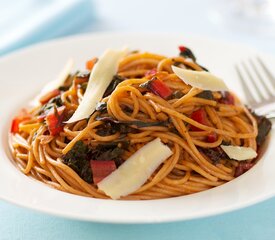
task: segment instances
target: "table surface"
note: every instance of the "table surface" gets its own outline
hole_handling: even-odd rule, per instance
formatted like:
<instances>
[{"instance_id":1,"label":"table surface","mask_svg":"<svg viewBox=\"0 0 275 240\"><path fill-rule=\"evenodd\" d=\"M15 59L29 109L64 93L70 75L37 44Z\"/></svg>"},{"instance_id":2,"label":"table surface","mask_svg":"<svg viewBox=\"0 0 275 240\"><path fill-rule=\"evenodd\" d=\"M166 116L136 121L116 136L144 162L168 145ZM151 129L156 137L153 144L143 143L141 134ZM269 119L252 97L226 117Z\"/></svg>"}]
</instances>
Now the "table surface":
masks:
<instances>
[{"instance_id":1,"label":"table surface","mask_svg":"<svg viewBox=\"0 0 275 240\"><path fill-rule=\"evenodd\" d=\"M0 240L7 239L41 239L114 239L159 239L209 239L213 240L218 239L274 239L275 233L275 198L266 201L244 209L208 218L173 223L141 225L124 225L91 223L71 220L50 216L25 209L0 201ZM181 32L186 34L201 35L223 40L238 42L252 46L258 49L275 55L275 49L274 38L257 33L251 28L242 29L222 23L220 13L222 12L221 3L226 4L230 1L222 0L189 1L171 0L167 1L151 0L128 1L124 0L93 0L92 6L96 15L93 21L86 24L80 29L70 29L69 34L76 34L86 32L115 31L170 32Z\"/></svg>"}]
</instances>

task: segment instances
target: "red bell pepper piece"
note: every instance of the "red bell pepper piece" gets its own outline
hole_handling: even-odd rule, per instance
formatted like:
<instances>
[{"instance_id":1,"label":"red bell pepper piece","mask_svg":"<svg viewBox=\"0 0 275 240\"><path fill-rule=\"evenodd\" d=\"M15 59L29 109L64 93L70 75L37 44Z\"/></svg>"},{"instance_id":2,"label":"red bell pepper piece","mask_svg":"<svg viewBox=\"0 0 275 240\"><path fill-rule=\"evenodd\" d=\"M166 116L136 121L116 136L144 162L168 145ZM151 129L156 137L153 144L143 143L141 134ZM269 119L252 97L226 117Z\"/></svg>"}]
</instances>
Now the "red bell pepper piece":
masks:
<instances>
[{"instance_id":1,"label":"red bell pepper piece","mask_svg":"<svg viewBox=\"0 0 275 240\"><path fill-rule=\"evenodd\" d=\"M186 47L182 45L181 44L178 48L180 52L185 52L186 51Z\"/></svg>"},{"instance_id":2,"label":"red bell pepper piece","mask_svg":"<svg viewBox=\"0 0 275 240\"><path fill-rule=\"evenodd\" d=\"M234 105L235 102L234 97L232 94L226 91L227 92L224 92L222 97L220 101L221 103L230 105Z\"/></svg>"},{"instance_id":3,"label":"red bell pepper piece","mask_svg":"<svg viewBox=\"0 0 275 240\"><path fill-rule=\"evenodd\" d=\"M93 181L96 185L98 183L110 174L115 170L116 170L116 165L114 161L112 160L90 160L90 164L92 171L93 177Z\"/></svg>"},{"instance_id":4,"label":"red bell pepper piece","mask_svg":"<svg viewBox=\"0 0 275 240\"><path fill-rule=\"evenodd\" d=\"M167 99L173 93L171 89L162 81L156 77L149 81L148 86L149 90L150 90L155 94L159 96L164 99Z\"/></svg>"},{"instance_id":5,"label":"red bell pepper piece","mask_svg":"<svg viewBox=\"0 0 275 240\"><path fill-rule=\"evenodd\" d=\"M188 48L182 45L181 45L178 47L180 52L180 56L182 56L186 58L190 58L195 62L196 62L196 58L191 50L191 49Z\"/></svg>"},{"instance_id":6,"label":"red bell pepper piece","mask_svg":"<svg viewBox=\"0 0 275 240\"><path fill-rule=\"evenodd\" d=\"M11 129L11 133L14 133L12 134L17 133L19 132L19 125L21 121L20 122L19 118L14 118L12 121Z\"/></svg>"},{"instance_id":7,"label":"red bell pepper piece","mask_svg":"<svg viewBox=\"0 0 275 240\"><path fill-rule=\"evenodd\" d=\"M88 60L86 63L86 69L91 71L92 70L94 66L97 61L97 58L95 58Z\"/></svg>"},{"instance_id":8,"label":"red bell pepper piece","mask_svg":"<svg viewBox=\"0 0 275 240\"><path fill-rule=\"evenodd\" d=\"M207 142L212 143L217 141L217 134L215 132L211 132L209 135L208 134L206 138Z\"/></svg>"},{"instance_id":9,"label":"red bell pepper piece","mask_svg":"<svg viewBox=\"0 0 275 240\"><path fill-rule=\"evenodd\" d=\"M51 91L42 96L39 100L42 105L44 105L45 104L53 98L59 95L60 95L60 91L57 89L55 89Z\"/></svg>"},{"instance_id":10,"label":"red bell pepper piece","mask_svg":"<svg viewBox=\"0 0 275 240\"><path fill-rule=\"evenodd\" d=\"M198 109L191 114L191 118L195 121L199 123L204 125L209 126L209 125L206 113L204 109ZM212 132L206 136L206 141L210 143L217 141L217 134L214 132ZM190 127L192 131L203 131L195 126L191 125Z\"/></svg>"},{"instance_id":11,"label":"red bell pepper piece","mask_svg":"<svg viewBox=\"0 0 275 240\"><path fill-rule=\"evenodd\" d=\"M19 132L19 124L24 121L27 120L28 120L32 117L31 116L27 111L26 109L22 109L18 116L13 119L12 122L11 128L10 132L14 134Z\"/></svg>"},{"instance_id":12,"label":"red bell pepper piece","mask_svg":"<svg viewBox=\"0 0 275 240\"><path fill-rule=\"evenodd\" d=\"M199 123L207 126L208 124L207 120L207 116L205 110L201 108L202 109L199 109L195 111L191 114L191 119L192 119L197 122ZM194 131L202 131L202 130L195 126L191 125L190 126L191 130Z\"/></svg>"},{"instance_id":13,"label":"red bell pepper piece","mask_svg":"<svg viewBox=\"0 0 275 240\"><path fill-rule=\"evenodd\" d=\"M209 126L209 125L206 113L204 109L200 109L195 111L191 114L191 118L195 121L199 123L204 125ZM210 143L217 141L217 134L214 132L212 132L206 136L206 141ZM192 131L203 131L195 126L191 125L190 127Z\"/></svg>"},{"instance_id":14,"label":"red bell pepper piece","mask_svg":"<svg viewBox=\"0 0 275 240\"><path fill-rule=\"evenodd\" d=\"M63 126L64 114L65 106L62 106L60 107L52 109L47 115L46 118L46 123L50 132L50 135L55 136L63 130Z\"/></svg>"},{"instance_id":15,"label":"red bell pepper piece","mask_svg":"<svg viewBox=\"0 0 275 240\"><path fill-rule=\"evenodd\" d=\"M241 175L250 169L255 165L255 163L247 162L241 162L236 169L235 173L235 177L237 177Z\"/></svg>"}]
</instances>

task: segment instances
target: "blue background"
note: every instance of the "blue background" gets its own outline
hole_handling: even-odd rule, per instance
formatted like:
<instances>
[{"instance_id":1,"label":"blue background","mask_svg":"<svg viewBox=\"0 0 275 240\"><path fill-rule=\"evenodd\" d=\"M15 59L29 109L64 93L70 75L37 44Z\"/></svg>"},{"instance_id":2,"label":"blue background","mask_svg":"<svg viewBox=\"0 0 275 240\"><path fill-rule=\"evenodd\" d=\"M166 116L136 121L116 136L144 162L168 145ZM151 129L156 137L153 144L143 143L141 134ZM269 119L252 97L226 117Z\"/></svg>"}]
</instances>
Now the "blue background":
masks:
<instances>
[{"instance_id":1,"label":"blue background","mask_svg":"<svg viewBox=\"0 0 275 240\"><path fill-rule=\"evenodd\" d=\"M22 0L23 4L16 8L18 1L0 1L0 54L5 54L23 46L51 38L87 32L114 31L121 31L178 32L203 35L223 40L239 42L269 53L275 54L274 36L259 33L255 26L239 25L230 24L222 19L224 8L236 0L207 0L203 1L195 0L191 1L185 0L181 1L173 0L166 1L154 0L140 0L136 1L116 0L96 0L92 1L84 0L46 0L42 1L32 0ZM165 239L209 239L213 240L218 239L275 239L275 198L263 202L251 207L217 216L196 220L162 224L134 225L101 224L77 221L59 218L31 211L0 201L0 239L26 239L30 240L35 239L115 239L140 239L144 240ZM6 35L27 18L32 17L33 12L39 13L47 5L55 7L56 2L64 3L64 9L55 15L49 10L49 18L37 26L31 24L31 30L22 36L14 35L8 46L4 46L2 39ZM77 20L71 18L81 15ZM8 8L13 10L7 12Z\"/></svg>"},{"instance_id":2,"label":"blue background","mask_svg":"<svg viewBox=\"0 0 275 240\"><path fill-rule=\"evenodd\" d=\"M68 239L117 240L122 240L126 239L137 240L170 240L174 239L207 240L214 240L218 239L229 240L242 239L269 240L274 239L275 233L275 201L271 200L248 208L214 217L188 221L162 224L136 225L104 224L76 221L53 217L23 209L4 203L0 204L1 215L0 220L1 232L0 239L10 240L11 239L25 239L29 240L44 239Z\"/></svg>"}]
</instances>

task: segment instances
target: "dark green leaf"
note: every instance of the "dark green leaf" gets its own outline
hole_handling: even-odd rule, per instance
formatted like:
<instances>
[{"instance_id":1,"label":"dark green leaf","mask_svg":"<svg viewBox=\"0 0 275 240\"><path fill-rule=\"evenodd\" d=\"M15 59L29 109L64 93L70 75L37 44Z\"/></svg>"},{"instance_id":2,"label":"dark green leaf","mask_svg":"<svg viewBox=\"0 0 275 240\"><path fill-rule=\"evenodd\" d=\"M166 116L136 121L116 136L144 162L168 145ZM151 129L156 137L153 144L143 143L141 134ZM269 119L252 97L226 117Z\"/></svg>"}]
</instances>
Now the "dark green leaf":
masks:
<instances>
[{"instance_id":1,"label":"dark green leaf","mask_svg":"<svg viewBox=\"0 0 275 240\"><path fill-rule=\"evenodd\" d=\"M105 112L107 111L107 103L105 102L98 102L96 105L96 111Z\"/></svg>"},{"instance_id":2,"label":"dark green leaf","mask_svg":"<svg viewBox=\"0 0 275 240\"><path fill-rule=\"evenodd\" d=\"M229 160L229 158L224 151L223 151L221 147L217 147L215 148L200 148L200 151L204 153L207 157L209 157L210 161L211 159L214 164L220 163L218 162L222 159L226 159Z\"/></svg>"},{"instance_id":3,"label":"dark green leaf","mask_svg":"<svg viewBox=\"0 0 275 240\"><path fill-rule=\"evenodd\" d=\"M81 178L87 182L91 183L92 181L92 173L90 167L88 156L88 152L89 150L87 146L81 141L78 141L73 147L67 154L63 156L63 162L75 171Z\"/></svg>"},{"instance_id":4,"label":"dark green leaf","mask_svg":"<svg viewBox=\"0 0 275 240\"><path fill-rule=\"evenodd\" d=\"M185 47L184 51L182 51L180 52L180 56L183 56L185 58L190 58L195 62L196 62L196 58L192 51L190 50L192 49L190 49L186 47Z\"/></svg>"},{"instance_id":5,"label":"dark green leaf","mask_svg":"<svg viewBox=\"0 0 275 240\"><path fill-rule=\"evenodd\" d=\"M267 117L261 116L257 116L258 130L258 134L256 140L258 146L261 146L264 142L267 136L271 129L272 125L271 121L266 118Z\"/></svg>"},{"instance_id":6,"label":"dark green leaf","mask_svg":"<svg viewBox=\"0 0 275 240\"><path fill-rule=\"evenodd\" d=\"M93 148L91 148L89 152L88 156L90 160L100 160L104 161L109 160L114 160L116 164L117 167L119 167L122 163L123 162L121 157L125 150L126 149L128 148L129 144L129 142L127 141L117 141L115 142L102 143Z\"/></svg>"},{"instance_id":7,"label":"dark green leaf","mask_svg":"<svg viewBox=\"0 0 275 240\"><path fill-rule=\"evenodd\" d=\"M153 80L149 80L139 85L140 88L147 89L149 90L150 89L150 85L152 81Z\"/></svg>"},{"instance_id":8,"label":"dark green leaf","mask_svg":"<svg viewBox=\"0 0 275 240\"><path fill-rule=\"evenodd\" d=\"M112 80L105 92L103 96L104 97L108 96L114 91L118 84L124 81L125 79L124 77L117 75L115 75Z\"/></svg>"},{"instance_id":9,"label":"dark green leaf","mask_svg":"<svg viewBox=\"0 0 275 240\"><path fill-rule=\"evenodd\" d=\"M172 99L179 99L184 96L184 93L182 91L178 90L176 91L172 94Z\"/></svg>"},{"instance_id":10,"label":"dark green leaf","mask_svg":"<svg viewBox=\"0 0 275 240\"><path fill-rule=\"evenodd\" d=\"M207 90L205 90L200 93L195 96L197 97L209 100L214 100L214 97L211 91Z\"/></svg>"},{"instance_id":11,"label":"dark green leaf","mask_svg":"<svg viewBox=\"0 0 275 240\"><path fill-rule=\"evenodd\" d=\"M41 107L38 113L38 115L47 115L47 113L55 107L57 108L62 106L63 104L63 103L60 96L59 96L52 98L50 101Z\"/></svg>"}]
</instances>

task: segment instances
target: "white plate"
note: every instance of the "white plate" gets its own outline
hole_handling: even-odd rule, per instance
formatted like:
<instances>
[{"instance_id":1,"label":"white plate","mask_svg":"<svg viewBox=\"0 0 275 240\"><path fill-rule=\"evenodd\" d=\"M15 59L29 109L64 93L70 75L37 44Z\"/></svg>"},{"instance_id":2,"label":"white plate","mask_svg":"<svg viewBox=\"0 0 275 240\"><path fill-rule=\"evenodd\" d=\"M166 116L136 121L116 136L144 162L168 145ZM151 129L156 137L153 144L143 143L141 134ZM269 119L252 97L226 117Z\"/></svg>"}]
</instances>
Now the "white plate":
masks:
<instances>
[{"instance_id":1,"label":"white plate","mask_svg":"<svg viewBox=\"0 0 275 240\"><path fill-rule=\"evenodd\" d=\"M31 47L0 59L0 74L1 78L0 97L0 198L19 205L47 213L77 219L101 222L126 223L154 223L190 219L208 216L229 211L250 205L268 198L275 194L275 163L274 159L275 152L274 148L269 147L260 162L252 169L240 177L222 186L203 192L187 196L160 200L142 201L124 201L102 200L82 197L65 193L51 188L20 173L13 164L8 150L7 137L10 126L10 120L17 110L33 97L46 82L52 80L57 74L69 57L73 57L77 65L76 68L84 68L85 61L91 57L100 55L107 48L121 47L126 45L132 49L140 49L168 55L170 56L178 54L177 46L181 44L187 45L195 52L199 63L208 68L214 73L225 79L231 89L242 97L242 92L233 68L234 64L240 60L260 53L248 48L197 37L190 38L180 34L176 35L166 34L132 34L107 33L101 34L80 36L53 41ZM275 140L273 129L269 146L273 145Z\"/></svg>"}]
</instances>

